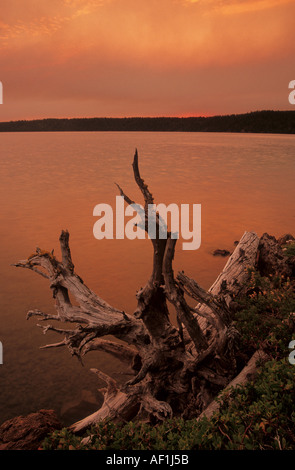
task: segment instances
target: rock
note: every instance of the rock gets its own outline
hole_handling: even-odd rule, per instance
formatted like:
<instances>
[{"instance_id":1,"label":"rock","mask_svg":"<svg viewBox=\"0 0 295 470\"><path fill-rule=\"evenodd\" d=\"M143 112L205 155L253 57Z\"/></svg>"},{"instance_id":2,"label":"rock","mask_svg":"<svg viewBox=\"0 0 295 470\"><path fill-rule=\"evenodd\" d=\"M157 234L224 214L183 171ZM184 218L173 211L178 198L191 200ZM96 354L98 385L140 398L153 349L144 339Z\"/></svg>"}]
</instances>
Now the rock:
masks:
<instances>
[{"instance_id":1,"label":"rock","mask_svg":"<svg viewBox=\"0 0 295 470\"><path fill-rule=\"evenodd\" d=\"M25 416L19 416L6 421L0 426L0 450L37 450L47 434L57 429L61 429L62 425L58 419L54 410L41 410L23 417Z\"/></svg>"},{"instance_id":2,"label":"rock","mask_svg":"<svg viewBox=\"0 0 295 470\"><path fill-rule=\"evenodd\" d=\"M282 248L276 238L265 233L261 238L259 243L258 252L257 268L262 276L277 275L288 277L292 275L292 267L288 264L287 259L284 255Z\"/></svg>"},{"instance_id":3,"label":"rock","mask_svg":"<svg viewBox=\"0 0 295 470\"><path fill-rule=\"evenodd\" d=\"M230 252L228 250L222 249L217 249L213 252L213 256L222 256L224 257L230 255Z\"/></svg>"}]
</instances>

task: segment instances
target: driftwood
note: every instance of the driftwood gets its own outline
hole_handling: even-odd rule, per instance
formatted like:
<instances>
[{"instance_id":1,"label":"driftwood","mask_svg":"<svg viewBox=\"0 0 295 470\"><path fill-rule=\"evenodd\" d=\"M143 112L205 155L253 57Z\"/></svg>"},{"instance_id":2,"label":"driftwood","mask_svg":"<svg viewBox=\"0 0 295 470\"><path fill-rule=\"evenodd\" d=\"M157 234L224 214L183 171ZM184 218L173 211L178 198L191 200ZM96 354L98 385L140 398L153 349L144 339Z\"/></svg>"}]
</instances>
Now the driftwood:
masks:
<instances>
[{"instance_id":1,"label":"driftwood","mask_svg":"<svg viewBox=\"0 0 295 470\"><path fill-rule=\"evenodd\" d=\"M172 266L176 241L168 231L167 239L156 238L151 240L153 247L153 263L151 275L145 286L137 292L137 308L133 314L116 309L88 288L75 271L69 244L69 232L61 231L60 242L62 260L58 261L54 253L39 249L26 260L18 262L15 266L32 270L48 280L55 300L56 314L52 315L36 310L28 311L28 317L38 316L41 321L58 321L76 325L69 329L61 328L48 324L42 327L45 333L50 330L62 336L60 341L43 347L68 347L71 353L80 359L91 350L103 350L117 357L130 366L133 373L133 379L121 386L101 371L93 370L106 384L103 405L98 411L70 427L74 432L78 432L103 419L109 419L122 422L138 418L149 420L153 422L173 416L191 417L200 415L221 390L225 388L238 373L235 355L238 345L238 333L232 326L232 303L242 291L248 276L247 268L255 265L259 239L256 234L245 232L222 272L207 293L192 279L181 272L175 278ZM153 204L154 200L152 195L140 174L138 164L138 155L136 151L133 163L134 179L143 196L147 229L148 204ZM177 316L177 326L172 323L169 312L168 302L175 308ZM134 203L118 185L127 205ZM186 300L187 295L196 301L196 307L192 308ZM71 302L69 292L75 299L75 305ZM110 335L114 340L101 338ZM159 233L159 219L156 227Z\"/></svg>"},{"instance_id":2,"label":"driftwood","mask_svg":"<svg viewBox=\"0 0 295 470\"><path fill-rule=\"evenodd\" d=\"M214 317L212 314L215 308L215 322L221 314L227 315L227 321L231 319L228 313L228 309L236 297L242 294L245 288L248 277L248 268L253 268L256 262L259 242L259 237L254 232L245 232L233 253L227 262L224 268L207 292L200 288L196 282L186 277L183 273L179 273L177 278L189 295L196 300L200 302L196 307L200 318L199 322L202 330L206 331L210 323L214 322ZM215 330L215 334L220 334L220 328L222 328L222 322L219 322Z\"/></svg>"},{"instance_id":3,"label":"driftwood","mask_svg":"<svg viewBox=\"0 0 295 470\"><path fill-rule=\"evenodd\" d=\"M242 370L229 384L222 392L223 397L229 394L231 390L243 385L251 379L255 377L257 370L257 366L260 362L264 362L268 359L268 355L262 350L257 350L253 355L246 365ZM201 413L197 419L199 420L205 417L209 419L213 414L219 410L220 406L220 402L216 399L211 402L209 406Z\"/></svg>"}]
</instances>

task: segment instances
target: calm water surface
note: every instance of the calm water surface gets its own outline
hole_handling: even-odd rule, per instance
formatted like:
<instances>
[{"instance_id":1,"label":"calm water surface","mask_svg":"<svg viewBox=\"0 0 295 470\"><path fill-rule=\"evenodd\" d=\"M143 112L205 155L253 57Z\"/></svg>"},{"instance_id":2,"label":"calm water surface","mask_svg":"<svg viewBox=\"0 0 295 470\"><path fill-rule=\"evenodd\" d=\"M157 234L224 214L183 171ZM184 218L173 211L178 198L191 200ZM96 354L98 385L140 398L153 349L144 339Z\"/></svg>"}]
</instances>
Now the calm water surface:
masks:
<instances>
[{"instance_id":1,"label":"calm water surface","mask_svg":"<svg viewBox=\"0 0 295 470\"><path fill-rule=\"evenodd\" d=\"M135 148L139 151L141 173L158 202L202 204L202 245L198 251L183 251L179 242L174 267L175 271L182 269L207 289L227 261L211 255L215 248L233 249L235 240L239 240L245 231L255 231L260 235L265 232L278 236L288 232L295 233L295 185L295 136L203 133L112 133L0 133L1 217L0 235L1 277L0 338L4 351L4 364L0 366L0 422L20 414L27 414L42 408L56 409L66 425L96 408L95 400L102 400L96 389L104 385L87 370L94 366L123 381L125 377L120 363L104 353L90 353L86 358L84 367L64 349L39 350L40 346L60 340L51 332L44 337L35 320L25 321L28 309L38 308L47 313L54 312L53 300L46 280L29 271L10 267L12 263L25 258L35 251L36 246L59 253L58 238L62 229L69 229L73 260L78 274L83 278L86 284L112 305L131 313L136 307L135 293L147 280L151 271L151 243L147 240L95 240L92 231L95 220L92 214L94 206L99 203L114 204L118 191L113 182L120 184L131 198L141 203L141 194L134 183L131 165Z\"/></svg>"}]
</instances>

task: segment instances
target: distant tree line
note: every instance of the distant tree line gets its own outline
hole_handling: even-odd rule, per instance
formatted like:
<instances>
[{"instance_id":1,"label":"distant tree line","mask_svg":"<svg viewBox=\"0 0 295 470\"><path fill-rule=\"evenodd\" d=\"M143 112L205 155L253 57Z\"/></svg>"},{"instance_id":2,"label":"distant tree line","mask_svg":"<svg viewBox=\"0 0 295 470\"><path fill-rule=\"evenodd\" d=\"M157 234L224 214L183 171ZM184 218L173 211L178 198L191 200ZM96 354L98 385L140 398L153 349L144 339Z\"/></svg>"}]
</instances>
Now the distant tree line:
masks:
<instances>
[{"instance_id":1,"label":"distant tree line","mask_svg":"<svg viewBox=\"0 0 295 470\"><path fill-rule=\"evenodd\" d=\"M188 117L184 118L176 117L148 117L110 118L75 118L63 119L53 118L34 120L25 120L5 122L0 122L0 132L41 132L64 131L126 131L169 132L234 132L257 133L270 133L291 134L295 134L295 111L257 111L244 114L222 115L210 117Z\"/></svg>"}]
</instances>

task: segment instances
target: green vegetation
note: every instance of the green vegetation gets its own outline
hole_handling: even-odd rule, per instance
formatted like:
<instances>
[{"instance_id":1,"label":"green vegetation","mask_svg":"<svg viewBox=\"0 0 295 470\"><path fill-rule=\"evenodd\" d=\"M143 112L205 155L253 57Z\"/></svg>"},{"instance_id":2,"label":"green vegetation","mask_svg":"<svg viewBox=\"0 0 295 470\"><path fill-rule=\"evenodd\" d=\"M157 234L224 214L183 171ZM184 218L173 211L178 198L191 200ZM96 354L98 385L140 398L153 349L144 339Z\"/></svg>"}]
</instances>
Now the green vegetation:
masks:
<instances>
[{"instance_id":1,"label":"green vegetation","mask_svg":"<svg viewBox=\"0 0 295 470\"><path fill-rule=\"evenodd\" d=\"M288 346L295 318L292 314L295 310L295 295L290 280L283 277L263 277L256 271L250 269L250 285L246 296L239 300L240 308L235 317L235 324L241 335L240 351L248 355L257 349L262 348L274 359L280 359L288 356Z\"/></svg>"},{"instance_id":2,"label":"green vegetation","mask_svg":"<svg viewBox=\"0 0 295 470\"><path fill-rule=\"evenodd\" d=\"M291 242L283 246L284 253L287 257L291 257L295 256L295 242Z\"/></svg>"},{"instance_id":3,"label":"green vegetation","mask_svg":"<svg viewBox=\"0 0 295 470\"><path fill-rule=\"evenodd\" d=\"M48 450L58 449L109 450L196 450L200 449L211 450L242 450L277 449L290 450L295 448L295 395L294 366L288 362L288 346L290 341L295 338L292 312L295 312L295 296L290 281L281 277L264 278L252 270L249 289L247 295L239 301L240 307L235 316L235 325L240 333L240 356L248 357L255 350L261 347L268 352L271 360L260 365L255 379L244 385L223 393L219 399L220 408L211 419L193 420L171 419L155 426L133 421L123 425L116 425L111 422L103 422L88 431L88 442L82 442L82 438L74 435L65 429L53 433L44 440L43 449Z\"/></svg>"},{"instance_id":4,"label":"green vegetation","mask_svg":"<svg viewBox=\"0 0 295 470\"><path fill-rule=\"evenodd\" d=\"M0 122L0 132L42 132L65 131L123 131L128 132L132 131L165 132L233 132L266 133L295 134L295 111L291 110L289 111L259 111L242 114L225 115L208 117L190 117L186 118L170 117L151 117L142 118L138 117L122 118L86 118L56 119L54 118L26 121L27 120L6 122Z\"/></svg>"}]
</instances>

